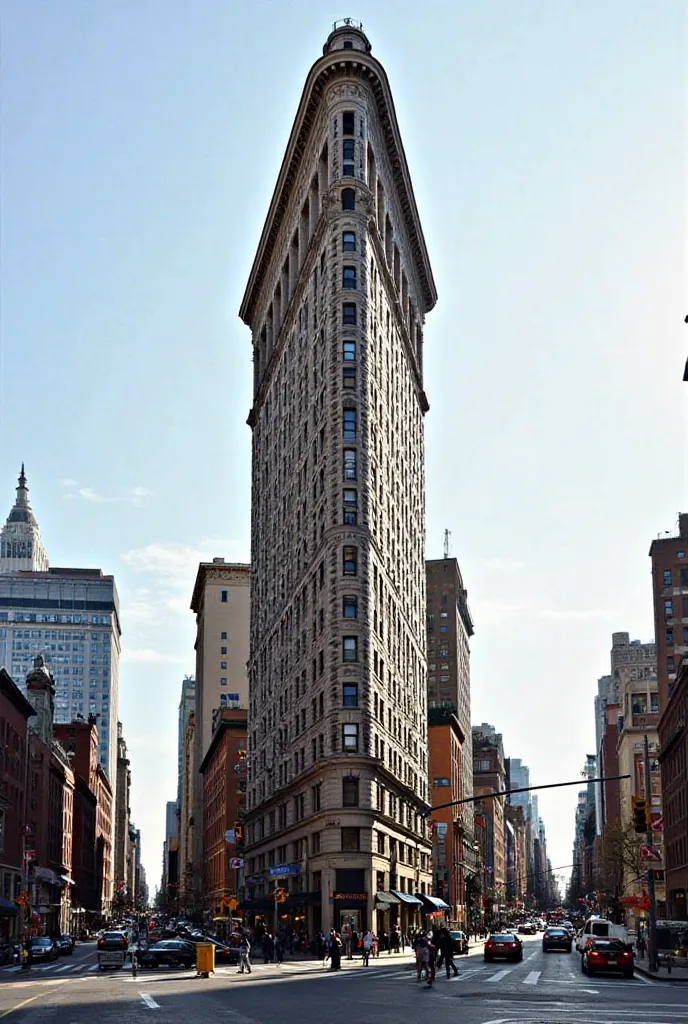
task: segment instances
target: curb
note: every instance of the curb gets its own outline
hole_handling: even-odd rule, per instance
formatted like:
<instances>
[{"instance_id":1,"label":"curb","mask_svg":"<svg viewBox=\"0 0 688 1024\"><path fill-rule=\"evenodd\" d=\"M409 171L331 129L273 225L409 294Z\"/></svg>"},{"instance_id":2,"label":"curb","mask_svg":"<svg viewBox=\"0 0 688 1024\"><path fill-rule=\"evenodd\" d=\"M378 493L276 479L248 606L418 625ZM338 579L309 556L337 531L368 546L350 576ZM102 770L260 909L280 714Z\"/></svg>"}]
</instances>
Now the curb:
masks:
<instances>
[{"instance_id":1,"label":"curb","mask_svg":"<svg viewBox=\"0 0 688 1024\"><path fill-rule=\"evenodd\" d=\"M658 974L651 972L646 968L638 966L636 962L634 968L637 972L654 981L668 983L672 983L676 982L680 984L684 984L688 983L688 977L682 977L674 976L673 971L670 976L661 976Z\"/></svg>"}]
</instances>

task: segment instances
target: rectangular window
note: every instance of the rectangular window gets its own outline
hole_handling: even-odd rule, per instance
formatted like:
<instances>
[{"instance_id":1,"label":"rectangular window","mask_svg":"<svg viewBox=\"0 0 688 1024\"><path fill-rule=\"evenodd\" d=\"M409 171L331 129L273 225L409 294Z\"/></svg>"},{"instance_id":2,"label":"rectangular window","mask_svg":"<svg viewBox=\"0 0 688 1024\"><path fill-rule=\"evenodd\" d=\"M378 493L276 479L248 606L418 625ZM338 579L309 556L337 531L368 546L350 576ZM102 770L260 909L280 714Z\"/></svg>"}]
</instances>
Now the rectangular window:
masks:
<instances>
[{"instance_id":1,"label":"rectangular window","mask_svg":"<svg viewBox=\"0 0 688 1024\"><path fill-rule=\"evenodd\" d=\"M356 251L356 235L354 232L346 231L342 233L342 251Z\"/></svg>"},{"instance_id":2,"label":"rectangular window","mask_svg":"<svg viewBox=\"0 0 688 1024\"><path fill-rule=\"evenodd\" d=\"M226 590L222 590L221 593L221 602L223 603L227 603L228 601L228 591Z\"/></svg>"},{"instance_id":3,"label":"rectangular window","mask_svg":"<svg viewBox=\"0 0 688 1024\"><path fill-rule=\"evenodd\" d=\"M345 595L343 598L343 618L357 618L357 597L353 595Z\"/></svg>"},{"instance_id":4,"label":"rectangular window","mask_svg":"<svg viewBox=\"0 0 688 1024\"><path fill-rule=\"evenodd\" d=\"M311 834L311 854L319 854L321 849L321 836L320 832L316 832Z\"/></svg>"},{"instance_id":5,"label":"rectangular window","mask_svg":"<svg viewBox=\"0 0 688 1024\"><path fill-rule=\"evenodd\" d=\"M353 489L345 489L343 493L344 517L344 523L347 525L357 525L357 491Z\"/></svg>"},{"instance_id":6,"label":"rectangular window","mask_svg":"<svg viewBox=\"0 0 688 1024\"><path fill-rule=\"evenodd\" d=\"M228 635L226 631L222 631L224 632L221 632L221 638L222 640L226 640L228 637Z\"/></svg>"},{"instance_id":7,"label":"rectangular window","mask_svg":"<svg viewBox=\"0 0 688 1024\"><path fill-rule=\"evenodd\" d=\"M672 656L667 657L667 670L669 673L673 673L675 669L675 664L673 655Z\"/></svg>"},{"instance_id":8,"label":"rectangular window","mask_svg":"<svg viewBox=\"0 0 688 1024\"><path fill-rule=\"evenodd\" d=\"M359 807L359 782L357 778L353 777L344 777L342 780L342 807Z\"/></svg>"},{"instance_id":9,"label":"rectangular window","mask_svg":"<svg viewBox=\"0 0 688 1024\"><path fill-rule=\"evenodd\" d=\"M688 644L688 627L684 626L683 629L683 642L684 644Z\"/></svg>"},{"instance_id":10,"label":"rectangular window","mask_svg":"<svg viewBox=\"0 0 688 1024\"><path fill-rule=\"evenodd\" d=\"M343 575L357 576L357 552L358 554L357 547L347 546L343 548Z\"/></svg>"},{"instance_id":11,"label":"rectangular window","mask_svg":"<svg viewBox=\"0 0 688 1024\"><path fill-rule=\"evenodd\" d=\"M673 601L670 599L664 601L664 608L665 618L670 619L668 618L673 618Z\"/></svg>"},{"instance_id":12,"label":"rectangular window","mask_svg":"<svg viewBox=\"0 0 688 1024\"><path fill-rule=\"evenodd\" d=\"M674 636L672 627L666 630L666 645L673 645L674 641ZM685 641L686 630L684 628L684 643Z\"/></svg>"},{"instance_id":13,"label":"rectangular window","mask_svg":"<svg viewBox=\"0 0 688 1024\"><path fill-rule=\"evenodd\" d=\"M360 833L358 828L352 827L343 827L341 830L341 847L342 851L349 852L359 851L360 847Z\"/></svg>"},{"instance_id":14,"label":"rectangular window","mask_svg":"<svg viewBox=\"0 0 688 1024\"><path fill-rule=\"evenodd\" d=\"M345 111L342 115L342 135L355 135L355 127L354 122L355 120L353 111Z\"/></svg>"},{"instance_id":15,"label":"rectangular window","mask_svg":"<svg viewBox=\"0 0 688 1024\"><path fill-rule=\"evenodd\" d=\"M343 344L343 360L346 362L352 362L356 361L356 342L352 340L345 340Z\"/></svg>"},{"instance_id":16,"label":"rectangular window","mask_svg":"<svg viewBox=\"0 0 688 1024\"><path fill-rule=\"evenodd\" d=\"M682 614L682 618L688 618L688 597L684 596L681 598Z\"/></svg>"},{"instance_id":17,"label":"rectangular window","mask_svg":"<svg viewBox=\"0 0 688 1024\"><path fill-rule=\"evenodd\" d=\"M683 589L683 587L688 587L688 568L681 567L679 570L680 576L680 585Z\"/></svg>"},{"instance_id":18,"label":"rectangular window","mask_svg":"<svg viewBox=\"0 0 688 1024\"><path fill-rule=\"evenodd\" d=\"M221 686L226 686L227 684L227 677L221 677L220 684L221 682Z\"/></svg>"},{"instance_id":19,"label":"rectangular window","mask_svg":"<svg viewBox=\"0 0 688 1024\"><path fill-rule=\"evenodd\" d=\"M356 662L358 659L358 654L357 637L343 637L343 662Z\"/></svg>"},{"instance_id":20,"label":"rectangular window","mask_svg":"<svg viewBox=\"0 0 688 1024\"><path fill-rule=\"evenodd\" d=\"M345 139L342 144L342 148L343 176L348 176L353 177L355 172L355 143L353 139Z\"/></svg>"},{"instance_id":21,"label":"rectangular window","mask_svg":"<svg viewBox=\"0 0 688 1024\"><path fill-rule=\"evenodd\" d=\"M342 702L344 707L358 707L358 684L344 684L342 692Z\"/></svg>"},{"instance_id":22,"label":"rectangular window","mask_svg":"<svg viewBox=\"0 0 688 1024\"><path fill-rule=\"evenodd\" d=\"M354 481L357 479L357 454L355 449L344 449L343 455L344 473L344 479Z\"/></svg>"},{"instance_id":23,"label":"rectangular window","mask_svg":"<svg viewBox=\"0 0 688 1024\"><path fill-rule=\"evenodd\" d=\"M226 670L227 668L227 662L225 661L221 661L220 665L221 669Z\"/></svg>"},{"instance_id":24,"label":"rectangular window","mask_svg":"<svg viewBox=\"0 0 688 1024\"><path fill-rule=\"evenodd\" d=\"M343 369L343 387L349 389L355 389L356 385L356 367L347 367L346 365Z\"/></svg>"},{"instance_id":25,"label":"rectangular window","mask_svg":"<svg viewBox=\"0 0 688 1024\"><path fill-rule=\"evenodd\" d=\"M359 727L357 723L347 723L342 726L342 742L343 750L349 752L357 752L359 748Z\"/></svg>"},{"instance_id":26,"label":"rectangular window","mask_svg":"<svg viewBox=\"0 0 688 1024\"><path fill-rule=\"evenodd\" d=\"M343 440L355 441L357 437L357 410L353 408L345 408L343 411Z\"/></svg>"},{"instance_id":27,"label":"rectangular window","mask_svg":"<svg viewBox=\"0 0 688 1024\"><path fill-rule=\"evenodd\" d=\"M342 286L346 289L357 289L357 281L356 268L353 266L344 266L342 274Z\"/></svg>"},{"instance_id":28,"label":"rectangular window","mask_svg":"<svg viewBox=\"0 0 688 1024\"><path fill-rule=\"evenodd\" d=\"M221 655L227 655L227 652L228 650L226 646L222 646L220 651Z\"/></svg>"},{"instance_id":29,"label":"rectangular window","mask_svg":"<svg viewBox=\"0 0 688 1024\"><path fill-rule=\"evenodd\" d=\"M663 572L663 586L672 586L672 573L670 569L665 569Z\"/></svg>"},{"instance_id":30,"label":"rectangular window","mask_svg":"<svg viewBox=\"0 0 688 1024\"><path fill-rule=\"evenodd\" d=\"M356 303L347 302L342 304L342 319L343 325L356 326L357 322L357 308Z\"/></svg>"}]
</instances>

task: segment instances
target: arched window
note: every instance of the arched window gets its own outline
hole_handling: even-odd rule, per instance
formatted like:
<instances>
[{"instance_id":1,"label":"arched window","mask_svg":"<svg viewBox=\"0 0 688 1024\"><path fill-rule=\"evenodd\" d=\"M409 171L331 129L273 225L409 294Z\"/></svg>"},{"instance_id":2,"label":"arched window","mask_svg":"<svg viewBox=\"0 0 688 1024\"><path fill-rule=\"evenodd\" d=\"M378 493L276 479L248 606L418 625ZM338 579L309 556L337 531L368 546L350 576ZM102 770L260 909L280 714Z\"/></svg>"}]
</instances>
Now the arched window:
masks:
<instances>
[{"instance_id":1,"label":"arched window","mask_svg":"<svg viewBox=\"0 0 688 1024\"><path fill-rule=\"evenodd\" d=\"M347 210L355 210L355 190L348 188L342 190L341 196L342 202L342 209Z\"/></svg>"}]
</instances>

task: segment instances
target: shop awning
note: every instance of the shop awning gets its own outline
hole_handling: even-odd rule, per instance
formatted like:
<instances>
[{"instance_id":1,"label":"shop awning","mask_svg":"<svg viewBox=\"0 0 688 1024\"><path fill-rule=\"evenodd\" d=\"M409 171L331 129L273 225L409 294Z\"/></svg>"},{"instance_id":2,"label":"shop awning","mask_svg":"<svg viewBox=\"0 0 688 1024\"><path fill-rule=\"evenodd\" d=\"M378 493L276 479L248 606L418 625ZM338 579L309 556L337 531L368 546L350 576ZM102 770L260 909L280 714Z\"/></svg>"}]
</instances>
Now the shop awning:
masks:
<instances>
[{"instance_id":1,"label":"shop awning","mask_svg":"<svg viewBox=\"0 0 688 1024\"><path fill-rule=\"evenodd\" d=\"M407 905L422 906L421 900L409 893L392 890L391 894L398 899L399 902Z\"/></svg>"},{"instance_id":2,"label":"shop awning","mask_svg":"<svg viewBox=\"0 0 688 1024\"><path fill-rule=\"evenodd\" d=\"M281 906L285 909L289 910L299 907L311 907L320 906L322 901L322 894L321 890L309 892L294 892L289 894L285 902Z\"/></svg>"},{"instance_id":3,"label":"shop awning","mask_svg":"<svg viewBox=\"0 0 688 1024\"><path fill-rule=\"evenodd\" d=\"M398 905L400 901L395 895L390 892L384 891L380 891L375 894L375 901L377 905L387 906Z\"/></svg>"},{"instance_id":4,"label":"shop awning","mask_svg":"<svg viewBox=\"0 0 688 1024\"><path fill-rule=\"evenodd\" d=\"M39 867L34 867L34 874L35 878L43 882L53 885L61 885L63 880L51 869L38 866Z\"/></svg>"},{"instance_id":5,"label":"shop awning","mask_svg":"<svg viewBox=\"0 0 688 1024\"><path fill-rule=\"evenodd\" d=\"M60 876L61 880L67 885L73 886L76 884L73 879L72 879L67 876Z\"/></svg>"},{"instance_id":6,"label":"shop awning","mask_svg":"<svg viewBox=\"0 0 688 1024\"><path fill-rule=\"evenodd\" d=\"M451 908L443 899L426 894L417 894L419 897L419 902L423 903L429 911L449 911Z\"/></svg>"},{"instance_id":7,"label":"shop awning","mask_svg":"<svg viewBox=\"0 0 688 1024\"><path fill-rule=\"evenodd\" d=\"M11 900L4 898L0 898L0 914L8 914L10 915L17 914L18 910L17 905Z\"/></svg>"}]
</instances>

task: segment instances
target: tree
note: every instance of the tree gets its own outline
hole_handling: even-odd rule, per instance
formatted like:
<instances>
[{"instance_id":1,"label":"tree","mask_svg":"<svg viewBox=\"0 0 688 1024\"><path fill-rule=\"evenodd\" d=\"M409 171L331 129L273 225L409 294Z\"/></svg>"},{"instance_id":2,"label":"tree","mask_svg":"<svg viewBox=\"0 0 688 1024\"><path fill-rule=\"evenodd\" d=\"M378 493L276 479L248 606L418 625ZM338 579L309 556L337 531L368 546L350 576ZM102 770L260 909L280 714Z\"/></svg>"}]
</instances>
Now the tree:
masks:
<instances>
[{"instance_id":1,"label":"tree","mask_svg":"<svg viewBox=\"0 0 688 1024\"><path fill-rule=\"evenodd\" d=\"M600 887L612 893L617 897L625 894L625 889L633 883L639 881L643 873L643 864L640 857L640 842L631 822L605 824L600 847L600 854L598 864L598 883Z\"/></svg>"}]
</instances>

